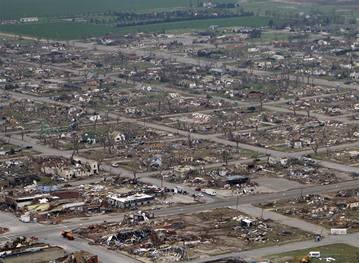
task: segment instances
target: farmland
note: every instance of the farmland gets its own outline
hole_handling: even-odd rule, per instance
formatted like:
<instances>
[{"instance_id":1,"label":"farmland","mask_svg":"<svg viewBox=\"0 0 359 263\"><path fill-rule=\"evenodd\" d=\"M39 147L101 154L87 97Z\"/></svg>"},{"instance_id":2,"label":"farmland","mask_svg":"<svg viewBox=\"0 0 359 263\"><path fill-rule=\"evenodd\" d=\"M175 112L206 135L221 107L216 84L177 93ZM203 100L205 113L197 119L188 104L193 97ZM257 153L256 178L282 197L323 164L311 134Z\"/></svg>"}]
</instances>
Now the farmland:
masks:
<instances>
[{"instance_id":1,"label":"farmland","mask_svg":"<svg viewBox=\"0 0 359 263\"><path fill-rule=\"evenodd\" d=\"M198 29L206 29L211 25L217 25L222 27L235 26L267 26L270 18L266 17L237 17L235 18L211 19L192 21L186 21L166 23L123 27L113 27L104 25L100 25L81 23L68 23L64 22L52 23L27 24L9 25L4 25L0 26L0 31L4 32L37 37L40 38L49 38L58 40L79 39L88 37L105 35L110 33L115 35L124 34L131 32L157 32Z\"/></svg>"},{"instance_id":2,"label":"farmland","mask_svg":"<svg viewBox=\"0 0 359 263\"><path fill-rule=\"evenodd\" d=\"M267 26L271 18L276 22L280 20L290 20L298 16L299 10L307 13L318 12L333 15L338 15L350 19L358 15L358 9L351 9L346 6L337 11L331 4L321 6L316 3L288 1L261 0L251 1L240 1L239 7L229 9L224 11L217 17L209 16L205 8L203 8L200 1L188 0L155 0L151 1L139 0L106 0L102 1L88 0L65 0L61 1L53 0L0 0L0 32L30 36L38 38L49 38L59 40L79 39L102 36L107 34L116 35L126 34L132 32L181 32L193 30L206 29L213 24L221 27L240 26L249 26L254 27ZM193 17L168 21L164 20L156 21L146 21L146 15L163 12L162 17L168 16L168 12L182 10L191 11L201 9L207 16L203 17ZM145 13L143 21L137 19L127 20L123 15L123 11L133 15ZM19 23L20 19L25 17L36 17L40 19L34 23ZM215 3L235 3L231 0L220 0ZM263 40L277 40L268 35ZM253 14L249 16L240 12L245 12Z\"/></svg>"},{"instance_id":3,"label":"farmland","mask_svg":"<svg viewBox=\"0 0 359 263\"><path fill-rule=\"evenodd\" d=\"M120 11L143 12L163 10L192 8L198 5L199 1L189 0L154 0L150 1L138 0L105 0L101 1L91 0L64 0L60 1L54 0L35 0L31 1L23 0L0 0L0 20L15 19L32 16L43 17L72 17L82 15L87 15L97 13L102 13L108 11ZM353 16L358 13L359 5L353 1L345 5L340 9L334 8L335 1L323 1L327 5L322 5L321 1L310 1L290 0L286 1L264 0L256 0L254 1L239 1L241 7L247 10L254 11L258 15L262 15L270 13L276 13L285 16L290 16L298 12L298 10L307 12L314 11L319 11L327 13L331 13L335 12ZM225 3L232 3L237 1L225 0L216 1L216 2Z\"/></svg>"},{"instance_id":4,"label":"farmland","mask_svg":"<svg viewBox=\"0 0 359 263\"><path fill-rule=\"evenodd\" d=\"M149 1L139 0L104 0L100 1L92 0L64 0L60 1L54 0L34 0L30 1L26 0L0 0L0 19L15 19L28 16L49 17L60 17L91 13L104 12L109 10L122 11L144 11L174 8L188 8L197 4L197 1L191 0L153 0ZM258 0L256 1L243 1L242 6L245 8L249 8L258 11L270 10L275 11L281 10L284 12L294 11L299 7L298 3L299 1L284 1L278 2L270 0ZM319 8L315 1L300 1L300 9L314 9ZM332 1L325 6L320 6L322 8L328 11L333 11ZM220 2L236 2L229 0L221 0Z\"/></svg>"},{"instance_id":5,"label":"farmland","mask_svg":"<svg viewBox=\"0 0 359 263\"><path fill-rule=\"evenodd\" d=\"M54 0L34 0L30 1L26 0L0 0L0 18L5 19L14 19L27 16L52 17L57 16L70 16L80 14L85 14L91 12L103 12L109 10L146 10L184 7L188 7L189 1L187 0L153 0L149 1L143 0L103 0L99 1L95 0L64 0L60 1Z\"/></svg>"}]
</instances>

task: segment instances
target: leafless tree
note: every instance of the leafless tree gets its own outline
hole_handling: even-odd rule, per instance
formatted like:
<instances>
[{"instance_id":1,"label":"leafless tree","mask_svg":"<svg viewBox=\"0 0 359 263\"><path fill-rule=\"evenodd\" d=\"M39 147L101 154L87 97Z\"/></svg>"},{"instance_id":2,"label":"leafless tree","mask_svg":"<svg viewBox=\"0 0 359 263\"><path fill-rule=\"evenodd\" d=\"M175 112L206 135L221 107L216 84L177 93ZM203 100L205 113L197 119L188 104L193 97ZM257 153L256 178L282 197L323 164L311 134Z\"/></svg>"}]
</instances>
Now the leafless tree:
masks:
<instances>
[{"instance_id":1,"label":"leafless tree","mask_svg":"<svg viewBox=\"0 0 359 263\"><path fill-rule=\"evenodd\" d=\"M223 162L227 165L228 165L229 157L230 159L230 154L227 150L223 150L222 152L222 156Z\"/></svg>"},{"instance_id":2,"label":"leafless tree","mask_svg":"<svg viewBox=\"0 0 359 263\"><path fill-rule=\"evenodd\" d=\"M234 138L234 139L236 143L236 150L238 154L239 152L239 146L240 140L240 136L237 134Z\"/></svg>"},{"instance_id":3,"label":"leafless tree","mask_svg":"<svg viewBox=\"0 0 359 263\"><path fill-rule=\"evenodd\" d=\"M266 154L267 158L267 164L268 166L271 156L271 154L267 153L269 154Z\"/></svg>"},{"instance_id":4,"label":"leafless tree","mask_svg":"<svg viewBox=\"0 0 359 263\"><path fill-rule=\"evenodd\" d=\"M191 134L191 133L188 133L187 139L188 141L188 145L191 149L193 145L192 141Z\"/></svg>"},{"instance_id":5,"label":"leafless tree","mask_svg":"<svg viewBox=\"0 0 359 263\"><path fill-rule=\"evenodd\" d=\"M73 149L71 159L73 158L75 154L79 154L79 138L77 134L78 133L73 133L71 137Z\"/></svg>"},{"instance_id":6,"label":"leafless tree","mask_svg":"<svg viewBox=\"0 0 359 263\"><path fill-rule=\"evenodd\" d=\"M100 171L100 170L102 166L102 164L105 158L104 154L99 153L99 154L96 155L95 158L94 158L97 163L99 171Z\"/></svg>"},{"instance_id":7,"label":"leafless tree","mask_svg":"<svg viewBox=\"0 0 359 263\"><path fill-rule=\"evenodd\" d=\"M315 138L314 139L311 143L311 147L315 155L319 154L318 153L319 145L318 139L316 138Z\"/></svg>"},{"instance_id":8,"label":"leafless tree","mask_svg":"<svg viewBox=\"0 0 359 263\"><path fill-rule=\"evenodd\" d=\"M108 153L111 154L112 154L113 151L115 146L115 140L113 135L114 129L112 125L107 125L107 127L104 136L105 136L105 140L104 144L106 148L107 145Z\"/></svg>"},{"instance_id":9,"label":"leafless tree","mask_svg":"<svg viewBox=\"0 0 359 263\"><path fill-rule=\"evenodd\" d=\"M310 112L311 108L310 105L306 105L305 109L307 114L307 117L310 118Z\"/></svg>"}]
</instances>

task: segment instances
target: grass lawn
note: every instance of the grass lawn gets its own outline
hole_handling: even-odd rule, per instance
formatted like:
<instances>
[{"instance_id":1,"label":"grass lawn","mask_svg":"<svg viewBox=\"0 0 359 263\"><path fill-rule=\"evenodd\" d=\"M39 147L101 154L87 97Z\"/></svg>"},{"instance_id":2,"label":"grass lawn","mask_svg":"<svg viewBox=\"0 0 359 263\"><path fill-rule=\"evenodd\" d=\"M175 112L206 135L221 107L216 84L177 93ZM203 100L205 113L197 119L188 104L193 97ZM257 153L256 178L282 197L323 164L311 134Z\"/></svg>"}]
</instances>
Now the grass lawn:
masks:
<instances>
[{"instance_id":1,"label":"grass lawn","mask_svg":"<svg viewBox=\"0 0 359 263\"><path fill-rule=\"evenodd\" d=\"M313 248L305 250L300 250L292 252L276 255L271 256L270 259L275 263L286 263L284 262L293 263L298 263L301 258L307 255L311 251L321 251L321 257L323 258L327 257L331 257L335 259L334 263L355 263L359 262L359 248L358 248L343 244L334 244L336 245L331 245L320 247ZM311 263L326 262L322 260L316 259L312 259Z\"/></svg>"},{"instance_id":2,"label":"grass lawn","mask_svg":"<svg viewBox=\"0 0 359 263\"><path fill-rule=\"evenodd\" d=\"M90 37L94 37L104 35L111 32L113 28L105 26L99 25L95 25L75 23L67 23L57 23L35 24L28 24L24 25L20 24L16 25L4 25L0 26L0 31L6 33L29 36L39 38L45 38L57 40L62 40L81 39Z\"/></svg>"},{"instance_id":3,"label":"grass lawn","mask_svg":"<svg viewBox=\"0 0 359 263\"><path fill-rule=\"evenodd\" d=\"M263 34L262 32L261 38L258 40L261 42L265 42L280 41L284 41L288 40L288 38L290 34L288 33L269 32L264 32ZM257 39L254 39L254 41L257 41Z\"/></svg>"},{"instance_id":4,"label":"grass lawn","mask_svg":"<svg viewBox=\"0 0 359 263\"><path fill-rule=\"evenodd\" d=\"M0 32L11 33L21 35L31 36L39 38L45 38L59 40L81 39L84 38L100 36L108 34L120 35L132 32L164 32L178 30L206 29L211 25L217 25L222 27L239 26L248 26L259 27L268 25L270 18L266 17L239 17L231 18L209 19L191 21L187 21L164 23L139 26L117 27L113 27L102 25L98 25L82 23L69 23L65 22L30 24L4 25L0 26Z\"/></svg>"}]
</instances>

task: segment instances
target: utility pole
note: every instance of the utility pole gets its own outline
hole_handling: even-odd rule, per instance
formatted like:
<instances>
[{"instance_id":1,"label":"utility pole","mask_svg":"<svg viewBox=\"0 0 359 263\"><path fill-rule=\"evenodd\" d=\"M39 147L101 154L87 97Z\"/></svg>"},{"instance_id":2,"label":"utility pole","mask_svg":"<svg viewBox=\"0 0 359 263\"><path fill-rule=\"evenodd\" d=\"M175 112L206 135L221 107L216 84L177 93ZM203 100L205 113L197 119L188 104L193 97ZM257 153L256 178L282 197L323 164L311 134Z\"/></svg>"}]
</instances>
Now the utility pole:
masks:
<instances>
[{"instance_id":1,"label":"utility pole","mask_svg":"<svg viewBox=\"0 0 359 263\"><path fill-rule=\"evenodd\" d=\"M300 188L300 199L303 199L303 188Z\"/></svg>"},{"instance_id":2,"label":"utility pole","mask_svg":"<svg viewBox=\"0 0 359 263\"><path fill-rule=\"evenodd\" d=\"M161 168L160 174L161 178L161 189L163 189L164 179L164 177L162 167Z\"/></svg>"},{"instance_id":3,"label":"utility pole","mask_svg":"<svg viewBox=\"0 0 359 263\"><path fill-rule=\"evenodd\" d=\"M236 204L236 208L238 211L239 203L239 193L237 188Z\"/></svg>"}]
</instances>

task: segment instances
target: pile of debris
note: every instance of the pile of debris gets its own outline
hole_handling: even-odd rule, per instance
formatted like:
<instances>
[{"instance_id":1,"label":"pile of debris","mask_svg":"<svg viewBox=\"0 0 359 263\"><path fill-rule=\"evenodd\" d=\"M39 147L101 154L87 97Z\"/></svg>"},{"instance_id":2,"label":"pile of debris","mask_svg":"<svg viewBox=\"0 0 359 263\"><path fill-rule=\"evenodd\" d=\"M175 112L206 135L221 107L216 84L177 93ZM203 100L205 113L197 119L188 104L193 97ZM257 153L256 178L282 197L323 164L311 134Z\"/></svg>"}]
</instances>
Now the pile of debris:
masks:
<instances>
[{"instance_id":1,"label":"pile of debris","mask_svg":"<svg viewBox=\"0 0 359 263\"><path fill-rule=\"evenodd\" d=\"M301 182L301 183L312 184L322 184L322 185L338 183L339 181L338 177L332 172L326 171L324 168L320 169L316 167L300 166L293 166L288 169L288 171L287 175L289 179Z\"/></svg>"},{"instance_id":2,"label":"pile of debris","mask_svg":"<svg viewBox=\"0 0 359 263\"><path fill-rule=\"evenodd\" d=\"M247 263L247 261L243 260L244 259L231 257L230 258L215 260L209 260L204 263Z\"/></svg>"},{"instance_id":3,"label":"pile of debris","mask_svg":"<svg viewBox=\"0 0 359 263\"><path fill-rule=\"evenodd\" d=\"M54 262L57 263L98 263L99 261L98 256L85 251L77 251L65 256L64 258L58 259Z\"/></svg>"},{"instance_id":4,"label":"pile of debris","mask_svg":"<svg viewBox=\"0 0 359 263\"><path fill-rule=\"evenodd\" d=\"M339 178L341 174L346 175L345 173L335 173L331 170L319 166L316 161L310 158L304 157L299 159L297 158L284 158L280 159L270 158L269 159L266 165L266 169L273 169L273 171L282 173L284 177L286 177L290 180L298 181L299 183L306 184L319 184L324 185L337 183L341 180Z\"/></svg>"},{"instance_id":5,"label":"pile of debris","mask_svg":"<svg viewBox=\"0 0 359 263\"><path fill-rule=\"evenodd\" d=\"M248 248L256 245L271 244L276 244L287 241L289 236L298 238L302 236L306 237L304 232L288 227L285 228L269 220L256 219L247 217L236 210L223 208L191 215L184 215L151 220L151 214L147 212L140 212L132 215L126 216L121 223L105 223L84 228L77 229L76 233L85 238L92 240L90 244L101 245L113 250L120 250L130 254L135 255L153 260L157 262L173 262L181 260L187 260L196 258L202 254L211 255L213 251L232 252L241 248Z\"/></svg>"},{"instance_id":6,"label":"pile of debris","mask_svg":"<svg viewBox=\"0 0 359 263\"><path fill-rule=\"evenodd\" d=\"M22 236L18 236L20 237L17 237L12 240L1 243L0 244L0 252L7 251L18 248L30 246L36 243L36 238L29 238Z\"/></svg>"},{"instance_id":7,"label":"pile of debris","mask_svg":"<svg viewBox=\"0 0 359 263\"><path fill-rule=\"evenodd\" d=\"M20 236L0 244L0 262L42 262L65 263L98 263L98 258L97 256L84 251L77 251L72 253L68 255L63 248L60 247L38 242L38 237L33 237L29 238L22 236Z\"/></svg>"},{"instance_id":8,"label":"pile of debris","mask_svg":"<svg viewBox=\"0 0 359 263\"><path fill-rule=\"evenodd\" d=\"M347 228L355 229L359 228L359 221L357 218L359 214L359 198L358 191L353 191L345 192L341 191L333 195L307 195L289 203L281 204L283 203L277 204L276 212L286 215L299 217L309 221L313 221L317 224L325 225L330 227Z\"/></svg>"},{"instance_id":9,"label":"pile of debris","mask_svg":"<svg viewBox=\"0 0 359 263\"><path fill-rule=\"evenodd\" d=\"M3 234L9 231L9 229L4 227L0 227L0 234Z\"/></svg>"}]
</instances>

